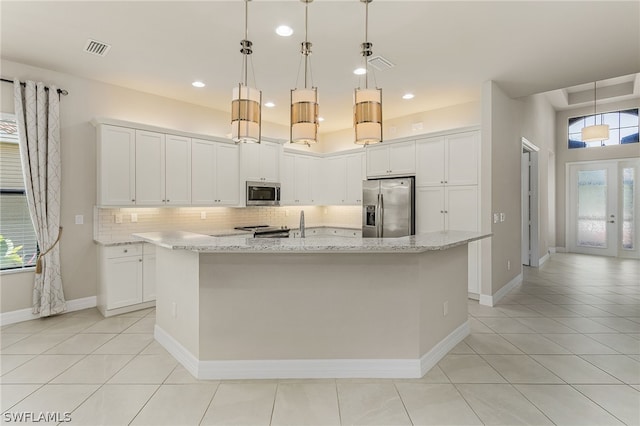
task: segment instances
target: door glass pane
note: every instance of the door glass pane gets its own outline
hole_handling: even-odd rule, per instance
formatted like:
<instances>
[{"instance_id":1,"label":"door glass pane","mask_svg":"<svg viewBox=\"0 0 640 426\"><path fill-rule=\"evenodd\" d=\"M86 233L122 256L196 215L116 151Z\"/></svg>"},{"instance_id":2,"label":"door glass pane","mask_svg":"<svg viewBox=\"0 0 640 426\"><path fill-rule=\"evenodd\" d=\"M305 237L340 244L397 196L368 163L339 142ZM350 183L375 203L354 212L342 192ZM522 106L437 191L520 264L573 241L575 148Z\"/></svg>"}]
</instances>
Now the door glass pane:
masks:
<instances>
[{"instance_id":1,"label":"door glass pane","mask_svg":"<svg viewBox=\"0 0 640 426\"><path fill-rule=\"evenodd\" d=\"M586 247L607 248L606 233L606 227L607 219L606 215L607 203L607 175L606 170L589 170L585 171L578 171L578 220L577 245Z\"/></svg>"},{"instance_id":2,"label":"door glass pane","mask_svg":"<svg viewBox=\"0 0 640 426\"><path fill-rule=\"evenodd\" d=\"M623 197L622 204L623 208L622 217L623 221L622 228L622 247L625 249L634 249L634 198L633 200L635 179L634 172L635 172L634 168L623 168Z\"/></svg>"}]
</instances>

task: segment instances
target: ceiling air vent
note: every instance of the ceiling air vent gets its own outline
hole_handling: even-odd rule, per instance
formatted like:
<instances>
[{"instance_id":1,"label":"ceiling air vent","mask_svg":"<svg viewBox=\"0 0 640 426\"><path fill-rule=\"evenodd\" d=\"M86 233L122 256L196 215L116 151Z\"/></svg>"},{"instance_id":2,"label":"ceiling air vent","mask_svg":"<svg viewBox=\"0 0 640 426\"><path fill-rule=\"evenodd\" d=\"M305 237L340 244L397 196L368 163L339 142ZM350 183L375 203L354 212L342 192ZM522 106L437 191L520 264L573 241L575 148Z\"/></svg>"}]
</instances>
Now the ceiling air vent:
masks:
<instances>
[{"instance_id":1,"label":"ceiling air vent","mask_svg":"<svg viewBox=\"0 0 640 426\"><path fill-rule=\"evenodd\" d=\"M381 71L389 69L394 67L395 65L393 63L381 56L375 56L369 59L368 58L368 63L376 69L376 70Z\"/></svg>"},{"instance_id":2,"label":"ceiling air vent","mask_svg":"<svg viewBox=\"0 0 640 426\"><path fill-rule=\"evenodd\" d=\"M92 39L88 39L86 44L84 48L84 51L91 54L104 57L110 51L111 45Z\"/></svg>"}]
</instances>

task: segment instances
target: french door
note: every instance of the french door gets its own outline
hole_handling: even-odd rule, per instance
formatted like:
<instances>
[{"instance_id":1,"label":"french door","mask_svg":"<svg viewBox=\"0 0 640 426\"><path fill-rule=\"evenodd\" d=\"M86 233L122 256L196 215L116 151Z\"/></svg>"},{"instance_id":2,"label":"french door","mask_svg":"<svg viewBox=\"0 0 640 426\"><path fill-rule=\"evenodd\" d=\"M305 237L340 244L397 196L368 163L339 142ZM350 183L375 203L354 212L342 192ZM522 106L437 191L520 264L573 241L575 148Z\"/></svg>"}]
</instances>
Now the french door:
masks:
<instances>
[{"instance_id":1,"label":"french door","mask_svg":"<svg viewBox=\"0 0 640 426\"><path fill-rule=\"evenodd\" d=\"M635 160L577 163L568 165L568 193L567 242L569 251L579 253L608 256L639 257L638 238L639 210L637 204L640 193L637 180L640 160Z\"/></svg>"}]
</instances>

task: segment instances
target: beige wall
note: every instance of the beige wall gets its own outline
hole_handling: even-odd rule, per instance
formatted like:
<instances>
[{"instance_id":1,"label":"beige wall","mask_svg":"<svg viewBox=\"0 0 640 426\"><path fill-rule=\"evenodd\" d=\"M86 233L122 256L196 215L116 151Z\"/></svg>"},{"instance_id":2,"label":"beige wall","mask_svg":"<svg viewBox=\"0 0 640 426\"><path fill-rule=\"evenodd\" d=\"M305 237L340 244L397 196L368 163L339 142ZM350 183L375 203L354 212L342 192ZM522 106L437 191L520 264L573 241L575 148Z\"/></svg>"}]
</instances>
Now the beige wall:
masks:
<instances>
[{"instance_id":1,"label":"beige wall","mask_svg":"<svg viewBox=\"0 0 640 426\"><path fill-rule=\"evenodd\" d=\"M95 117L105 117L224 137L228 133L229 113L198 106L49 70L33 67L2 59L1 64L3 77L34 80L56 85L69 91L69 95L62 97L60 109L61 123L62 198L61 203L61 225L65 228L61 244L62 274L67 301L96 295L97 274L96 269L96 248L93 242L93 209L96 197L96 175L95 128L88 122ZM5 312L31 307L32 272L3 274L0 289L1 300L0 311ZM1 83L1 102L2 112L13 113L13 90L9 83ZM264 134L276 138L288 138L288 127L265 123ZM74 215L84 215L84 225L74 225Z\"/></svg>"},{"instance_id":2,"label":"beige wall","mask_svg":"<svg viewBox=\"0 0 640 426\"><path fill-rule=\"evenodd\" d=\"M538 195L538 239L539 245L538 258L544 257L548 252L549 247L555 247L555 165L554 161L555 153L555 110L544 94L538 94L523 99L523 117L522 136L526 138L540 149L538 153L538 175L537 179Z\"/></svg>"},{"instance_id":3,"label":"beige wall","mask_svg":"<svg viewBox=\"0 0 640 426\"><path fill-rule=\"evenodd\" d=\"M408 116L385 120L383 124L383 140L390 140L414 136L446 130L479 125L481 121L481 105L479 101L462 104L424 112ZM352 128L326 134L321 136L321 144L316 148L322 152L333 152L351 149L358 146L354 144L354 133ZM413 124L421 123L423 129L413 130Z\"/></svg>"},{"instance_id":4,"label":"beige wall","mask_svg":"<svg viewBox=\"0 0 640 426\"><path fill-rule=\"evenodd\" d=\"M484 272L481 287L482 294L493 295L521 273L521 213L520 188L521 176L520 168L521 156L521 138L523 102L509 98L494 81L484 83L482 105L483 149L491 152L491 182L490 205L486 204L486 193L482 193L482 223L486 227L486 217L493 212L503 212L506 216L506 220L492 225L493 236L490 245L490 278ZM483 245L483 264L488 264L485 251L487 247ZM483 157L483 172L488 159ZM511 264L511 269L506 268L508 260Z\"/></svg>"},{"instance_id":5,"label":"beige wall","mask_svg":"<svg viewBox=\"0 0 640 426\"><path fill-rule=\"evenodd\" d=\"M605 160L636 157L640 157L640 144L633 144L584 149L568 149L568 118L577 116L593 114L592 107L581 108L556 112L556 119L556 205L556 247L566 248L566 230L565 221L566 189L566 164L572 162ZM612 111L640 107L640 99L633 99L627 101L607 104L603 108L599 107L597 111Z\"/></svg>"}]
</instances>

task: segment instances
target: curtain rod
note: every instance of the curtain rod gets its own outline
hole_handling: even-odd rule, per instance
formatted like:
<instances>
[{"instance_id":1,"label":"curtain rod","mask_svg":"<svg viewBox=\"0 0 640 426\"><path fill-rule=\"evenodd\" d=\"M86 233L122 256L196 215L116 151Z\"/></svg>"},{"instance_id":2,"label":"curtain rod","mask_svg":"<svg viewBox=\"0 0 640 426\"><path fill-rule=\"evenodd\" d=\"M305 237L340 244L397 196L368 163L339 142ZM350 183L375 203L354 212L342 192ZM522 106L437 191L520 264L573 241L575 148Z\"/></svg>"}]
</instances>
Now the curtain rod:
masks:
<instances>
[{"instance_id":1,"label":"curtain rod","mask_svg":"<svg viewBox=\"0 0 640 426\"><path fill-rule=\"evenodd\" d=\"M68 91L64 89L57 89L57 93L64 96L68 95ZM14 83L14 81L10 79L5 78L1 78L0 80L3 82L12 83ZM27 85L23 82L19 83L23 86ZM45 90L49 90L49 87L45 87Z\"/></svg>"}]
</instances>

